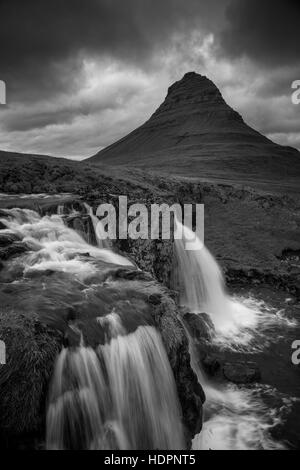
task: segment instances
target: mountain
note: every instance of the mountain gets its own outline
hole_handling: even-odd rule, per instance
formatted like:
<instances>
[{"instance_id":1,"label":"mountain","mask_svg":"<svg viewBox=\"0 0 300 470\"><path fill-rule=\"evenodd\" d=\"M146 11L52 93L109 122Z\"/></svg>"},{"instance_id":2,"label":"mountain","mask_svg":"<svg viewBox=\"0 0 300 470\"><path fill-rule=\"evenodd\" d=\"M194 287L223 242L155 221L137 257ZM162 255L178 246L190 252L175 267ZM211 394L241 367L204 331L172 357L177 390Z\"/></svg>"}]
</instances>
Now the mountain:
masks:
<instances>
[{"instance_id":1,"label":"mountain","mask_svg":"<svg viewBox=\"0 0 300 470\"><path fill-rule=\"evenodd\" d=\"M243 180L267 179L280 181L281 177L293 180L300 177L300 153L295 149L278 145L247 125L240 114L233 110L224 100L219 90L211 80L194 72L188 72L180 81L176 82L169 88L166 99L154 113L149 120L129 134L89 159L91 163L118 166L129 166L176 175L195 177L210 177L214 179L232 179L232 177Z\"/></svg>"}]
</instances>

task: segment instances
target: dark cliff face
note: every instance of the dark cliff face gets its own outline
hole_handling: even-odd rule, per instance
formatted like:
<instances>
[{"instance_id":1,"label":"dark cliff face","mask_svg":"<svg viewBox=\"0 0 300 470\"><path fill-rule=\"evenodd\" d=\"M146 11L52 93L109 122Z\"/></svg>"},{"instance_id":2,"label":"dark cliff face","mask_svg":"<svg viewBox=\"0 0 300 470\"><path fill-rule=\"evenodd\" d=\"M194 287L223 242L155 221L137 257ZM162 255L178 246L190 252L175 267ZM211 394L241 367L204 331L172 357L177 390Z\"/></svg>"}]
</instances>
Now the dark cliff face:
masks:
<instances>
[{"instance_id":1,"label":"dark cliff face","mask_svg":"<svg viewBox=\"0 0 300 470\"><path fill-rule=\"evenodd\" d=\"M279 178L283 175L288 176L300 175L300 160L299 151L277 145L247 125L241 116L226 103L216 85L205 76L190 72L170 87L165 100L148 121L125 137L100 152L89 160L93 163L132 166L186 176L223 178L235 175L244 181L245 172L258 178Z\"/></svg>"}]
</instances>

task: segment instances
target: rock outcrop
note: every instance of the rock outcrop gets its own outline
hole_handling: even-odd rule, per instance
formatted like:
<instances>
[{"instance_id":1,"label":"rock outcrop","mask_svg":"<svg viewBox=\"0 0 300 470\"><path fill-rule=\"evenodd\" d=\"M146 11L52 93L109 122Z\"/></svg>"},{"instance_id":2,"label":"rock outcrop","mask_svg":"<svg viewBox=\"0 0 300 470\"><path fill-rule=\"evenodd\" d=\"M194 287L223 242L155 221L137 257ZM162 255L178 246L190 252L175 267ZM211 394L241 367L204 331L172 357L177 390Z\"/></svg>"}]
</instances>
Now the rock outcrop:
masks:
<instances>
[{"instance_id":1,"label":"rock outcrop","mask_svg":"<svg viewBox=\"0 0 300 470\"><path fill-rule=\"evenodd\" d=\"M261 374L259 368L255 362L238 362L234 363L230 362L226 362L223 367L223 372L224 376L227 380L236 384L247 384L257 382L261 379Z\"/></svg>"}]
</instances>

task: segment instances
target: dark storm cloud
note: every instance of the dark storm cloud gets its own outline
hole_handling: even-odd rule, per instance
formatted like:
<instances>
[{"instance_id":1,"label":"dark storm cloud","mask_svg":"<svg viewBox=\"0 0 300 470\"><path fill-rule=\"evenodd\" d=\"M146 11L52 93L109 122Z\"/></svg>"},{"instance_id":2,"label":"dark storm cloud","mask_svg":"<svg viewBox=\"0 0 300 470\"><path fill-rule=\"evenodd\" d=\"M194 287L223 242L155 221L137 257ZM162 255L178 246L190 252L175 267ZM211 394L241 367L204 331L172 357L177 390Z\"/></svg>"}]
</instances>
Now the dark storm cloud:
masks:
<instances>
[{"instance_id":1,"label":"dark storm cloud","mask_svg":"<svg viewBox=\"0 0 300 470\"><path fill-rule=\"evenodd\" d=\"M219 55L229 61L246 58L253 65L253 78L256 82L254 103L261 99L261 110L257 104L252 113L253 119L253 125L264 133L292 132L299 128L299 110L291 105L291 83L300 77L300 42L299 38L300 24L300 0L232 0L226 10L223 29L218 36L218 51Z\"/></svg>"},{"instance_id":2,"label":"dark storm cloud","mask_svg":"<svg viewBox=\"0 0 300 470\"><path fill-rule=\"evenodd\" d=\"M7 114L3 127L7 131L28 131L34 129L39 129L59 123L62 124L70 124L77 118L92 115L96 115L108 110L116 110L121 107L123 102L128 100L137 93L137 88L123 85L120 93L117 92L111 93L106 92L99 100L92 100L92 96L81 97L77 95L75 100L65 95L57 102L44 102L36 109L29 108L25 106L21 109L18 107L16 112L12 112Z\"/></svg>"},{"instance_id":3,"label":"dark storm cloud","mask_svg":"<svg viewBox=\"0 0 300 470\"><path fill-rule=\"evenodd\" d=\"M294 64L295 61L300 62L300 42L299 38L300 24L300 4L299 0L233 0L227 10L226 14L227 24L220 36L220 42L223 53L231 57L239 57L244 55L264 66L270 67Z\"/></svg>"},{"instance_id":4,"label":"dark storm cloud","mask_svg":"<svg viewBox=\"0 0 300 470\"><path fill-rule=\"evenodd\" d=\"M123 61L124 65L135 64L147 71L153 68L152 60L171 42L173 35L200 30L214 33L221 57L236 58L246 55L253 61L269 67L288 65L300 59L300 43L298 39L300 26L300 1L294 0L138 0L0 0L0 77L7 82L9 102L31 102L64 92L74 92L82 86L82 61L88 57L107 57ZM278 83L273 83L274 90L285 89L294 72L288 69Z\"/></svg>"},{"instance_id":5,"label":"dark storm cloud","mask_svg":"<svg viewBox=\"0 0 300 470\"><path fill-rule=\"evenodd\" d=\"M11 94L11 100L24 99L31 100L43 95L49 95L79 84L82 58L93 55L109 56L146 67L157 47L162 48L174 33L203 26L218 22L217 12L220 8L217 0L203 1L193 0L74 0L2 0L0 4L0 68L1 78L7 81Z\"/></svg>"},{"instance_id":6,"label":"dark storm cloud","mask_svg":"<svg viewBox=\"0 0 300 470\"><path fill-rule=\"evenodd\" d=\"M64 156L81 157L89 155L126 134L146 120L162 101L169 85L191 69L214 79L229 103L239 111L251 125L264 133L276 136L278 142L300 145L300 135L297 130L300 108L292 105L290 97L292 80L300 79L299 7L296 1L272 0L0 0L0 79L6 81L8 107L0 109L0 148Z\"/></svg>"},{"instance_id":7,"label":"dark storm cloud","mask_svg":"<svg viewBox=\"0 0 300 470\"><path fill-rule=\"evenodd\" d=\"M272 70L268 77L261 85L257 87L256 91L256 95L264 98L268 98L282 96L291 96L291 85L295 79L299 76L300 70L300 65L299 68L293 66L289 67L285 67L277 69L272 74Z\"/></svg>"}]
</instances>

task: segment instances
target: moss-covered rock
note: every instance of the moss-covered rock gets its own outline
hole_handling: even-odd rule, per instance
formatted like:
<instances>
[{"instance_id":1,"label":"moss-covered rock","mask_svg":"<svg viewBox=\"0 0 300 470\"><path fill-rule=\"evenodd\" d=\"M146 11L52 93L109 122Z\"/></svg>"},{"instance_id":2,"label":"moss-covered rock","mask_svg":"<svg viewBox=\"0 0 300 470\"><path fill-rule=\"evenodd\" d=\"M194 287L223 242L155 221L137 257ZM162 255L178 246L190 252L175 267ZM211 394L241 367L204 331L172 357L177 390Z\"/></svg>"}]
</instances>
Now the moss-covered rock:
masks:
<instances>
[{"instance_id":1,"label":"moss-covered rock","mask_svg":"<svg viewBox=\"0 0 300 470\"><path fill-rule=\"evenodd\" d=\"M39 433L43 427L45 400L49 380L51 376L55 358L61 346L62 340L62 335L40 323L36 315L28 316L1 308L0 313L0 339L6 344L6 364L0 367L0 440L17 437L23 435Z\"/></svg>"}]
</instances>

